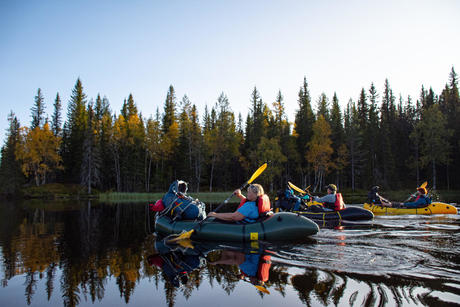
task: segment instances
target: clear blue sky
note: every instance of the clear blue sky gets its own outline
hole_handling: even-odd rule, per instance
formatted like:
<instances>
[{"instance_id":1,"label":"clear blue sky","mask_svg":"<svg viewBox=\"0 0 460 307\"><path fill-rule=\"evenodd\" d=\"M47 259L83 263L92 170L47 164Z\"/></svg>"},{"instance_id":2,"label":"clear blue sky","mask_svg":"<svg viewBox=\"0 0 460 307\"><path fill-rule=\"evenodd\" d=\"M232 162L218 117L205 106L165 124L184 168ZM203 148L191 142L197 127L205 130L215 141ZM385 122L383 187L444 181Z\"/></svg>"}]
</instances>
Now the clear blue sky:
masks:
<instances>
[{"instance_id":1,"label":"clear blue sky","mask_svg":"<svg viewBox=\"0 0 460 307\"><path fill-rule=\"evenodd\" d=\"M2 145L7 125L7 115L12 109L19 118L22 125L30 126L30 111L38 88L42 89L48 114L52 114L52 104L58 91L63 102L63 116L65 120L71 90L80 76L88 98L96 98L98 93L108 98L113 111L119 112L124 99L131 93L144 116L154 115L157 107L161 110L170 84L174 86L179 101L185 93L198 107L202 116L205 104L212 105L222 91L228 96L232 110L247 115L251 91L257 86L263 100L271 106L278 91L282 91L289 118L292 122L297 105L297 93L306 75L314 105L322 91L331 99L335 90L343 107L350 98L357 100L362 86L367 90L373 81L380 94L387 77L395 94L418 98L422 84L439 94L447 81L452 65L460 74L460 1L215 1L26 1L2 0L0 4L0 140Z\"/></svg>"}]
</instances>

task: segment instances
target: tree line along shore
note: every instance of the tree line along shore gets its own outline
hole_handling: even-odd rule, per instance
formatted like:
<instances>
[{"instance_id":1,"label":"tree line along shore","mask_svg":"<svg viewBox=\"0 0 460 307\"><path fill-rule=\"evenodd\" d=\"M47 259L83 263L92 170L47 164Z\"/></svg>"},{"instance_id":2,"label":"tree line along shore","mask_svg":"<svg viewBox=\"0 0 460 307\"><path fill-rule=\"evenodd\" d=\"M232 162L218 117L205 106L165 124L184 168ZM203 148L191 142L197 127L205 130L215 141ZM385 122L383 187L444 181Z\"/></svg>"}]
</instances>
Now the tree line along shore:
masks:
<instances>
[{"instance_id":1,"label":"tree line along shore","mask_svg":"<svg viewBox=\"0 0 460 307\"><path fill-rule=\"evenodd\" d=\"M59 92L52 104L52 112L48 114L41 89L37 90L31 109L31 125L21 125L13 110L9 113L6 138L1 150L0 171L0 194L12 196L24 194L36 187L46 188L49 184L76 185L84 188L84 193L77 189L71 193L91 195L106 192L142 193L165 192L173 180L182 179L189 183L189 192L231 191L247 180L247 176L263 163L268 162L268 168L257 181L272 195L289 181L318 193L329 183L335 183L342 191L365 191L375 184L387 191L413 190L421 182L427 180L432 191L460 191L460 102L457 74L452 66L443 90L439 94L422 86L418 97L395 95L387 78L380 93L374 83L357 93L357 100L350 99L341 109L336 93L329 97L324 93L314 99L310 96L307 79L300 83L297 101L285 102L281 91L264 101L255 86L249 98L249 108L246 118L232 110L229 98L222 91L213 105L205 107L203 114L199 114L196 105L185 95L179 100L172 85L168 88L162 110L157 107L154 114L147 117L137 108L133 94L129 94L119 111L111 110L108 98L98 94L95 99L86 97L81 79L77 80L70 96L65 119ZM298 103L293 122L289 122L284 103Z\"/></svg>"}]
</instances>

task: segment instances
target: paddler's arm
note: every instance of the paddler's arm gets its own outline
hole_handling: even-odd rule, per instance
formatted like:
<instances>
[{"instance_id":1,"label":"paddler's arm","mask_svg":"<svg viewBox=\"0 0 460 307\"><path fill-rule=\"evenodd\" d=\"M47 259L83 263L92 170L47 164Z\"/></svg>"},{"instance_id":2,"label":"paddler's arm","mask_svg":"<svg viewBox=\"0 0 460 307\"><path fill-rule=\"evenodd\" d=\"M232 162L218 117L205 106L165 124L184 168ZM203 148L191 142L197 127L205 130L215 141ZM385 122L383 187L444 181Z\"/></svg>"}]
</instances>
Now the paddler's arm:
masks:
<instances>
[{"instance_id":1,"label":"paddler's arm","mask_svg":"<svg viewBox=\"0 0 460 307\"><path fill-rule=\"evenodd\" d=\"M244 215L237 211L236 211L232 213L221 213L211 212L207 215L210 217L214 217L221 220L235 222L243 220L245 217Z\"/></svg>"},{"instance_id":2,"label":"paddler's arm","mask_svg":"<svg viewBox=\"0 0 460 307\"><path fill-rule=\"evenodd\" d=\"M243 195L242 194L240 189L238 189L234 191L233 194L239 198L240 200L244 200L247 198Z\"/></svg>"}]
</instances>

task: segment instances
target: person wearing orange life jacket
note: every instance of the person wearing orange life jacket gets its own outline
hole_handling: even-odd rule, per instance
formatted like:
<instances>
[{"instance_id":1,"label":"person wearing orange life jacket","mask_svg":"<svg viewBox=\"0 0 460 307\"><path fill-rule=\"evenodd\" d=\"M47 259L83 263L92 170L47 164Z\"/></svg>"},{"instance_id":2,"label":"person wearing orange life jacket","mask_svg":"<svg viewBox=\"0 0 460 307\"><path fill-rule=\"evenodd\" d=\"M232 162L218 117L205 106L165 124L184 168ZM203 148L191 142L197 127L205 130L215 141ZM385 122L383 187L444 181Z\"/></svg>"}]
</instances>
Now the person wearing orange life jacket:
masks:
<instances>
[{"instance_id":1,"label":"person wearing orange life jacket","mask_svg":"<svg viewBox=\"0 0 460 307\"><path fill-rule=\"evenodd\" d=\"M219 213L213 212L209 213L208 217L214 217L218 219L231 222L248 223L252 223L256 222L259 217L265 213L270 211L270 202L267 195L264 194L263 187L259 184L250 184L247 190L247 198L241 194L241 190L238 189L234 191L234 195L240 198L241 202L237 210L231 213Z\"/></svg>"},{"instance_id":2,"label":"person wearing orange life jacket","mask_svg":"<svg viewBox=\"0 0 460 307\"><path fill-rule=\"evenodd\" d=\"M324 208L328 211L339 211L345 209L345 206L341 193L337 193L337 189L336 185L332 184L330 184L326 187L327 191L327 195L326 195L322 197L314 197L314 200L318 202L323 203Z\"/></svg>"},{"instance_id":3,"label":"person wearing orange life jacket","mask_svg":"<svg viewBox=\"0 0 460 307\"><path fill-rule=\"evenodd\" d=\"M238 251L228 250L223 250L220 259L209 264L215 265L219 264L232 265L238 265L241 273L239 276L240 278L249 277L249 282L255 285L264 285L268 281L269 277L269 273L271 265L271 256L267 254L263 253L248 253L246 254Z\"/></svg>"},{"instance_id":4,"label":"person wearing orange life jacket","mask_svg":"<svg viewBox=\"0 0 460 307\"><path fill-rule=\"evenodd\" d=\"M427 206L432 203L431 202L431 198L430 198L426 195L428 190L424 187L418 187L416 193L411 198L409 202L399 203L393 203L389 206L384 206L386 207L407 208L422 208Z\"/></svg>"}]
</instances>

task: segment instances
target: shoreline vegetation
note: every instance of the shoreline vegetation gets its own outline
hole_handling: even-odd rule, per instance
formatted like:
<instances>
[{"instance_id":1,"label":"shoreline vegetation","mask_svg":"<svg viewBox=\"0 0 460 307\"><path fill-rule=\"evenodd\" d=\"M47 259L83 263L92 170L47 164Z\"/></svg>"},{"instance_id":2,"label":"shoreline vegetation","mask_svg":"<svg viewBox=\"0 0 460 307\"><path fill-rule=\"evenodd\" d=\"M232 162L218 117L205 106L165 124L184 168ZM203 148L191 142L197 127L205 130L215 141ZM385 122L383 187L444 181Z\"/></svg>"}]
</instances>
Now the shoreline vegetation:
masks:
<instances>
[{"instance_id":1,"label":"shoreline vegetation","mask_svg":"<svg viewBox=\"0 0 460 307\"><path fill-rule=\"evenodd\" d=\"M8 116L8 126L5 142L1 149L0 168L0 194L14 198L22 192L27 197L48 197L65 198L67 193L58 191L42 195L42 190L33 190L31 185L39 186L50 183L73 184L79 186L70 194L90 198L102 192L134 192L129 198L138 199L142 197L138 192L146 191L165 192L174 178L189 182L189 191L226 191L238 186L262 163L267 162L270 168L257 181L272 192L284 189L288 180L299 184L312 185L311 190L317 190L331 183L336 184L347 198L348 191L358 191L361 202L366 199L368 189L374 185L382 186L385 197L392 197L388 191L407 189L413 191L418 183L429 180L429 187L435 190L460 190L460 123L460 96L458 86L458 76L452 66L444 89L438 92L421 86L420 97L398 97L386 78L382 90L372 82L368 88L362 87L354 99L340 103L336 93L322 93L317 99L311 97L306 76L299 82L298 105L290 122L285 105L296 103L292 100L285 102L281 90L270 98L263 98L255 85L248 99L247 116L233 110L228 97L223 91L212 105L206 105L203 114L198 113L197 105L185 95L180 100L172 83L168 88L163 108L156 102L156 110L140 110L132 93L123 102L121 109L113 110L106 96L98 94L96 98L86 96L80 77L76 82L67 105L67 118L64 117L61 98L57 92L52 112L45 112L47 103L39 87L31 109L31 122L21 124L12 109ZM129 197L116 194L105 197L119 199ZM154 115L144 116L153 111Z\"/></svg>"},{"instance_id":2,"label":"shoreline vegetation","mask_svg":"<svg viewBox=\"0 0 460 307\"><path fill-rule=\"evenodd\" d=\"M102 202L114 203L127 202L154 202L162 197L166 192L135 193L129 192L101 192L93 190L92 194L87 194L84 187L74 184L55 184L48 184L37 187L33 186L23 188L20 195L15 198L22 199L64 200L96 200ZM189 193L193 198L197 198L201 201L207 203L220 203L229 196L232 192L228 191L208 192L204 191L199 193ZM449 203L457 203L460 198L460 190L439 190L431 193L433 201L439 201ZM343 189L341 191L347 204L362 204L367 198L367 190L357 190L353 192L351 190ZM402 201L415 191L404 189L404 190L384 191L381 194L388 199L396 201ZM276 191L268 193L272 202L274 202ZM238 203L239 199L235 197L230 200L230 203ZM325 191L312 194L316 195L324 195Z\"/></svg>"}]
</instances>

